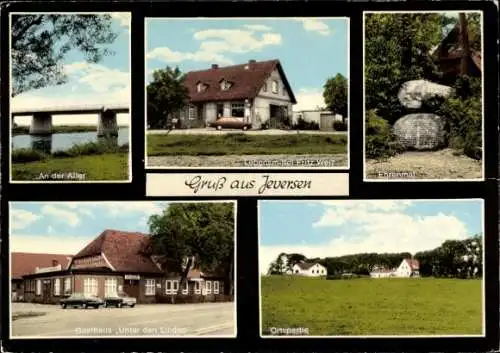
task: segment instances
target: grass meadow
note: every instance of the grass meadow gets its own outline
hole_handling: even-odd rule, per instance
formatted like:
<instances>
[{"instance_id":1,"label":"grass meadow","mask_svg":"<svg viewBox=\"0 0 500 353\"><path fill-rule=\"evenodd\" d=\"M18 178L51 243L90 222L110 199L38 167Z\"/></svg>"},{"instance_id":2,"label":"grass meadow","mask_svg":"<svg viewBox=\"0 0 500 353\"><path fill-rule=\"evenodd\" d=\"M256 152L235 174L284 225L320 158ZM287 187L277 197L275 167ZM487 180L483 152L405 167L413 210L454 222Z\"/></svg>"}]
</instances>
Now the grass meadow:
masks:
<instances>
[{"instance_id":1,"label":"grass meadow","mask_svg":"<svg viewBox=\"0 0 500 353\"><path fill-rule=\"evenodd\" d=\"M482 309L482 280L472 280L426 278L412 279L397 278L385 279L363 279L329 280L324 279L284 276L262 276L261 281L261 301L262 335L270 335L270 328L307 328L310 335L324 336L373 335L481 335L483 326Z\"/></svg>"},{"instance_id":2,"label":"grass meadow","mask_svg":"<svg viewBox=\"0 0 500 353\"><path fill-rule=\"evenodd\" d=\"M212 155L263 155L286 154L306 155L311 154L343 154L347 153L347 136L341 135L315 135L311 134L283 135L278 136L270 135L251 135L240 133L242 134L210 135L151 135L147 136L147 152L148 156L162 156L189 155L193 156Z\"/></svg>"}]
</instances>

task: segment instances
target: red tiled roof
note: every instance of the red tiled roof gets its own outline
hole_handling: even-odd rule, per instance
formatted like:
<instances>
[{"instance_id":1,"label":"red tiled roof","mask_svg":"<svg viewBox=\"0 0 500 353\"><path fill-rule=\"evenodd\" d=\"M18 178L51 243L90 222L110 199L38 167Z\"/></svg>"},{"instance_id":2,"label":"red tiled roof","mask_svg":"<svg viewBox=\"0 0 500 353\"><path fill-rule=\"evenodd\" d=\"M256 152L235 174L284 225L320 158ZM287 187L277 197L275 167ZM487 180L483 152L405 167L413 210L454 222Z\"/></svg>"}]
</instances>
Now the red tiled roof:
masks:
<instances>
[{"instance_id":1,"label":"red tiled roof","mask_svg":"<svg viewBox=\"0 0 500 353\"><path fill-rule=\"evenodd\" d=\"M404 261L406 261L410 267L411 270L419 270L419 261L415 259L404 259Z\"/></svg>"},{"instance_id":2,"label":"red tiled roof","mask_svg":"<svg viewBox=\"0 0 500 353\"><path fill-rule=\"evenodd\" d=\"M53 261L57 261L58 264L61 264L63 269L66 269L69 264L72 255L57 254L35 253L13 252L11 254L11 279L18 279L22 278L22 276L35 273L36 267L42 268L43 267L50 267L54 266Z\"/></svg>"},{"instance_id":3,"label":"red tiled roof","mask_svg":"<svg viewBox=\"0 0 500 353\"><path fill-rule=\"evenodd\" d=\"M107 229L77 254L74 258L80 258L97 255L103 253L106 258L116 271L121 272L146 273L163 273L153 261L149 255L145 254L145 249L149 248L150 238L147 234L136 232L129 232Z\"/></svg>"},{"instance_id":4,"label":"red tiled roof","mask_svg":"<svg viewBox=\"0 0 500 353\"><path fill-rule=\"evenodd\" d=\"M218 67L205 70L188 72L185 77L184 84L188 88L191 102L223 101L234 100L252 99L256 97L269 75L276 69L279 71L292 103L296 103L296 99L283 71L278 59L259 62L254 61L243 64L224 67ZM220 81L225 80L232 84L230 88L224 91L220 89ZM198 82L207 85L206 89L200 92L196 91Z\"/></svg>"}]
</instances>

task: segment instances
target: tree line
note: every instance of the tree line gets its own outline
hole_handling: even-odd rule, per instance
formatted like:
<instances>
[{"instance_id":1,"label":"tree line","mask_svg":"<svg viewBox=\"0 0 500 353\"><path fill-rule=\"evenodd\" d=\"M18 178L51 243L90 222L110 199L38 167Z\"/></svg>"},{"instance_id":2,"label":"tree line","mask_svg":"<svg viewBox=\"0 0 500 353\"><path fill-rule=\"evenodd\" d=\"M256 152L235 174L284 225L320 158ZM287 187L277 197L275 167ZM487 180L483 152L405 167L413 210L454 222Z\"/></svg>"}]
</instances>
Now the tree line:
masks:
<instances>
[{"instance_id":1,"label":"tree line","mask_svg":"<svg viewBox=\"0 0 500 353\"><path fill-rule=\"evenodd\" d=\"M435 249L415 253L413 257L410 252L390 253L362 253L322 258L308 258L302 254L291 254L281 253L269 266L268 274L271 275L292 273L293 266L300 262L319 263L327 268L327 275L338 275L349 273L364 276L378 268L391 269L397 268L401 263L403 259L413 258L419 261L419 267L420 276L425 277L456 278L478 278L482 277L483 258L482 253L482 235L479 234L464 240L447 240Z\"/></svg>"}]
</instances>

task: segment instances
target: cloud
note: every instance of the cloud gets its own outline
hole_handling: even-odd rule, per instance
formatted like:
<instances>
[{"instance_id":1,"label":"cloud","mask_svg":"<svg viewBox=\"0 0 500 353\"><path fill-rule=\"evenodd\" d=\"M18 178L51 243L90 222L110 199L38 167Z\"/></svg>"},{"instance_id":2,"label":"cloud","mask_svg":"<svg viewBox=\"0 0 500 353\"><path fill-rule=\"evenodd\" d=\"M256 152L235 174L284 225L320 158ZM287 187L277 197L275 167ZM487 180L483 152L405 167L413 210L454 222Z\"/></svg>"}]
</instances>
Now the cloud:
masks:
<instances>
[{"instance_id":1,"label":"cloud","mask_svg":"<svg viewBox=\"0 0 500 353\"><path fill-rule=\"evenodd\" d=\"M200 42L198 49L193 52L181 52L173 50L168 47L156 47L147 54L147 59L154 59L166 62L178 63L184 61L207 62L229 65L234 62L224 54L232 53L241 54L251 52L260 51L268 46L280 45L282 41L282 37L280 34L267 31L268 27L261 25L245 25L243 29L209 29L198 31L193 34L193 38Z\"/></svg>"},{"instance_id":2,"label":"cloud","mask_svg":"<svg viewBox=\"0 0 500 353\"><path fill-rule=\"evenodd\" d=\"M271 31L272 29L271 27L264 25L259 24L255 24L251 25L247 24L243 26L245 28L254 31Z\"/></svg>"},{"instance_id":3,"label":"cloud","mask_svg":"<svg viewBox=\"0 0 500 353\"><path fill-rule=\"evenodd\" d=\"M54 222L66 223L71 226L74 227L80 224L80 219L75 213L77 212L72 212L55 206L51 204L45 204L41 209L41 213L44 215L53 217Z\"/></svg>"},{"instance_id":4,"label":"cloud","mask_svg":"<svg viewBox=\"0 0 500 353\"><path fill-rule=\"evenodd\" d=\"M326 23L320 20L315 19L311 19L301 18L295 20L302 22L303 27L306 31L313 32L317 33L321 35L326 36L331 35L332 31Z\"/></svg>"},{"instance_id":5,"label":"cloud","mask_svg":"<svg viewBox=\"0 0 500 353\"><path fill-rule=\"evenodd\" d=\"M40 219L40 216L28 211L22 209L18 209L12 208L10 212L10 228L14 230L18 230L26 228L39 219Z\"/></svg>"},{"instance_id":6,"label":"cloud","mask_svg":"<svg viewBox=\"0 0 500 353\"><path fill-rule=\"evenodd\" d=\"M140 201L138 202L107 202L99 203L98 206L105 209L109 214L110 216L117 217L129 217L128 213L134 212L135 213L142 213L148 216L154 214L161 214L166 207L167 203L163 202L154 202Z\"/></svg>"},{"instance_id":7,"label":"cloud","mask_svg":"<svg viewBox=\"0 0 500 353\"><path fill-rule=\"evenodd\" d=\"M86 246L95 236L95 234L88 236L69 236L66 234L52 234L48 231L47 234L33 235L26 235L18 234L9 238L9 247L11 252L34 252L34 248L37 253L64 254L74 255Z\"/></svg>"},{"instance_id":8,"label":"cloud","mask_svg":"<svg viewBox=\"0 0 500 353\"><path fill-rule=\"evenodd\" d=\"M312 110L321 108L325 107L324 99L322 90L302 88L295 94L297 102L297 104L293 106L293 110L295 111L308 110Z\"/></svg>"},{"instance_id":9,"label":"cloud","mask_svg":"<svg viewBox=\"0 0 500 353\"><path fill-rule=\"evenodd\" d=\"M412 203L407 201L396 201L386 200L357 202L359 201L333 201L322 203L326 206L324 214L311 227L331 227L333 233L328 241L321 244L310 245L304 244L286 244L260 247L259 260L260 273L265 273L273 260L282 252L290 253L294 252L301 253L310 258L317 257L328 257L367 252L400 252L407 251L413 254L420 251L428 250L438 247L445 241L451 239L461 240L467 238L469 234L466 226L463 221L451 214L438 213L434 215L427 216L411 215L404 212Z\"/></svg>"},{"instance_id":10,"label":"cloud","mask_svg":"<svg viewBox=\"0 0 500 353\"><path fill-rule=\"evenodd\" d=\"M130 79L130 73L116 69L109 68L99 64L93 64L85 62L76 62L64 66L64 70L68 77L68 82L63 85L52 87L48 87L23 93L13 98L11 102L13 109L19 109L44 108L54 106L69 106L95 104L122 104L129 105L131 100Z\"/></svg>"},{"instance_id":11,"label":"cloud","mask_svg":"<svg viewBox=\"0 0 500 353\"><path fill-rule=\"evenodd\" d=\"M131 14L128 12L113 12L112 14L111 12L111 17L116 20L117 20L120 26L126 28L128 33L130 30L131 18Z\"/></svg>"}]
</instances>

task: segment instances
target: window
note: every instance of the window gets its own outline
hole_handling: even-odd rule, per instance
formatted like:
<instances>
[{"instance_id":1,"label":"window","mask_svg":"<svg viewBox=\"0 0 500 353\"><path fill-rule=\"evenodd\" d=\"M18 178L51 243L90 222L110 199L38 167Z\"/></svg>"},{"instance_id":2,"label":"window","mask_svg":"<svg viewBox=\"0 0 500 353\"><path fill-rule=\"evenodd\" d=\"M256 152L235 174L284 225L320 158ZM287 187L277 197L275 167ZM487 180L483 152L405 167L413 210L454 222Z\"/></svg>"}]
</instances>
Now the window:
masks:
<instances>
[{"instance_id":1,"label":"window","mask_svg":"<svg viewBox=\"0 0 500 353\"><path fill-rule=\"evenodd\" d=\"M54 281L54 294L55 296L59 296L60 294L60 289L61 289L60 287L61 285L59 277L58 279L57 277Z\"/></svg>"},{"instance_id":2,"label":"window","mask_svg":"<svg viewBox=\"0 0 500 353\"><path fill-rule=\"evenodd\" d=\"M206 281L206 294L211 294L212 292L212 282L210 281Z\"/></svg>"},{"instance_id":3,"label":"window","mask_svg":"<svg viewBox=\"0 0 500 353\"><path fill-rule=\"evenodd\" d=\"M214 294L219 294L219 281L214 281L213 284L213 290Z\"/></svg>"},{"instance_id":4,"label":"window","mask_svg":"<svg viewBox=\"0 0 500 353\"><path fill-rule=\"evenodd\" d=\"M284 97L286 94L285 86L282 86L282 91L281 92Z\"/></svg>"},{"instance_id":5,"label":"window","mask_svg":"<svg viewBox=\"0 0 500 353\"><path fill-rule=\"evenodd\" d=\"M278 82L276 81L272 81L272 93L273 93L277 94L278 92Z\"/></svg>"},{"instance_id":6,"label":"window","mask_svg":"<svg viewBox=\"0 0 500 353\"><path fill-rule=\"evenodd\" d=\"M145 286L145 295L149 295L150 296L155 294L155 280L153 279L146 279Z\"/></svg>"},{"instance_id":7,"label":"window","mask_svg":"<svg viewBox=\"0 0 500 353\"><path fill-rule=\"evenodd\" d=\"M179 286L179 281L177 280L166 280L165 290L165 294L173 294L177 293Z\"/></svg>"},{"instance_id":8,"label":"window","mask_svg":"<svg viewBox=\"0 0 500 353\"><path fill-rule=\"evenodd\" d=\"M36 295L41 295L41 280L37 280L36 283Z\"/></svg>"},{"instance_id":9,"label":"window","mask_svg":"<svg viewBox=\"0 0 500 353\"><path fill-rule=\"evenodd\" d=\"M189 290L189 284L187 280L186 281L184 284L184 286L182 290L182 294L188 294Z\"/></svg>"},{"instance_id":10,"label":"window","mask_svg":"<svg viewBox=\"0 0 500 353\"><path fill-rule=\"evenodd\" d=\"M194 288L195 295L196 294L200 294L201 292L201 290L200 281L195 281Z\"/></svg>"},{"instance_id":11,"label":"window","mask_svg":"<svg viewBox=\"0 0 500 353\"><path fill-rule=\"evenodd\" d=\"M242 103L233 103L231 106L231 116L234 117L239 117L243 118L244 116L244 104Z\"/></svg>"},{"instance_id":12,"label":"window","mask_svg":"<svg viewBox=\"0 0 500 353\"><path fill-rule=\"evenodd\" d=\"M220 87L221 85L221 90L225 91L229 89L231 87L231 83L227 81L225 81L225 80L221 82Z\"/></svg>"},{"instance_id":13,"label":"window","mask_svg":"<svg viewBox=\"0 0 500 353\"><path fill-rule=\"evenodd\" d=\"M219 103L219 104L216 105L217 114L217 118L223 117L224 115L224 105Z\"/></svg>"},{"instance_id":14,"label":"window","mask_svg":"<svg viewBox=\"0 0 500 353\"><path fill-rule=\"evenodd\" d=\"M200 82L200 83L197 84L197 92L201 92L205 90L206 89L206 85L204 85L204 84Z\"/></svg>"},{"instance_id":15,"label":"window","mask_svg":"<svg viewBox=\"0 0 500 353\"><path fill-rule=\"evenodd\" d=\"M265 92L267 92L267 83L264 83L263 88L262 86L262 91Z\"/></svg>"},{"instance_id":16,"label":"window","mask_svg":"<svg viewBox=\"0 0 500 353\"><path fill-rule=\"evenodd\" d=\"M84 281L84 294L86 295L90 295L97 296L98 294L98 282L97 278L85 278Z\"/></svg>"},{"instance_id":17,"label":"window","mask_svg":"<svg viewBox=\"0 0 500 353\"><path fill-rule=\"evenodd\" d=\"M105 296L108 297L116 296L117 294L117 286L118 288L117 279L115 278L107 278L105 281Z\"/></svg>"},{"instance_id":18,"label":"window","mask_svg":"<svg viewBox=\"0 0 500 353\"><path fill-rule=\"evenodd\" d=\"M64 293L67 294L71 293L71 279L72 278L68 277L64 279Z\"/></svg>"}]
</instances>

